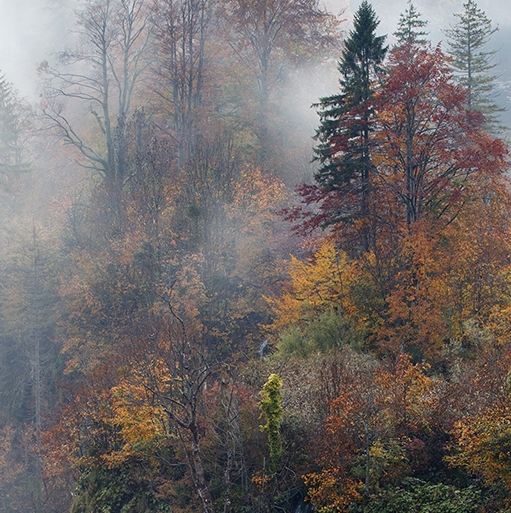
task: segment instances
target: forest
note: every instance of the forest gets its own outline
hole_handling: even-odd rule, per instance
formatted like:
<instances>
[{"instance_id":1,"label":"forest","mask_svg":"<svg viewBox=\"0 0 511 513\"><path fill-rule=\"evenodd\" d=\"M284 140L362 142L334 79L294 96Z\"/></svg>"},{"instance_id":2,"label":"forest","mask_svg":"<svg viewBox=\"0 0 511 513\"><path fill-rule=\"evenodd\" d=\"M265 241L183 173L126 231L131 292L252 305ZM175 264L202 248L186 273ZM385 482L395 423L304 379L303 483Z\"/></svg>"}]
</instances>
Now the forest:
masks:
<instances>
[{"instance_id":1,"label":"forest","mask_svg":"<svg viewBox=\"0 0 511 513\"><path fill-rule=\"evenodd\" d=\"M396 19L394 34L380 33L378 10L367 0L353 8L353 20L328 11L318 0L83 0L78 3L70 45L38 65L38 101L24 99L5 74L0 81L0 513L510 513L511 507L511 194L505 100L499 95L499 58L491 43L499 28L473 0L459 0L452 23L436 28L445 34L442 44L431 43L428 22L412 0Z\"/></svg>"}]
</instances>

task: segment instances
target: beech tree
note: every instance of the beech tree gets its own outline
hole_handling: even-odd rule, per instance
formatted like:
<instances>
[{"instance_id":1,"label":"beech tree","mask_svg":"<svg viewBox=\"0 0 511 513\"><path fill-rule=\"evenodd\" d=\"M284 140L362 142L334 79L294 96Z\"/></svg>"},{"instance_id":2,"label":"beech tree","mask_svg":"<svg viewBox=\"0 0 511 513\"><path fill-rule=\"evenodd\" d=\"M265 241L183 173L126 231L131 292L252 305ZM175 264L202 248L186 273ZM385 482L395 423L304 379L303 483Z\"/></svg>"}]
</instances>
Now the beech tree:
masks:
<instances>
[{"instance_id":1,"label":"beech tree","mask_svg":"<svg viewBox=\"0 0 511 513\"><path fill-rule=\"evenodd\" d=\"M462 88L455 85L445 56L439 48L432 50L426 45L415 42L396 46L392 51L387 69L388 75L381 88L378 105L380 129L378 135L380 164L378 168L378 174L382 182L403 205L406 223L410 224L429 214L434 219L444 218L447 222L456 216L462 206L465 194L475 194L476 185L484 180L485 174L502 173L505 149L501 141L495 140L484 130L482 117L465 109L466 95Z\"/></svg>"},{"instance_id":2,"label":"beech tree","mask_svg":"<svg viewBox=\"0 0 511 513\"><path fill-rule=\"evenodd\" d=\"M447 58L438 47L433 50L428 43L420 43L416 39L396 46L390 54L386 78L382 84L378 100L378 184L373 195L387 226L394 226L382 238L381 252L378 257L390 264L385 282L387 313L380 335L381 344L391 343L393 353L420 348L421 354L433 359L437 357L448 332L447 323L447 298L444 294L450 282L448 261L437 257L441 238L456 248L455 232L449 232L449 225L463 226L474 213L473 207L477 205L482 214L498 198L504 179L507 150L502 140L494 138L486 131L482 115L466 109L466 91L454 82ZM488 197L488 190L494 191L494 200Z\"/></svg>"},{"instance_id":3,"label":"beech tree","mask_svg":"<svg viewBox=\"0 0 511 513\"><path fill-rule=\"evenodd\" d=\"M161 301L153 306L153 324L155 331L144 340L133 338L124 344L124 350L120 356L125 365L125 376L120 385L127 409L133 409L125 420L127 430L136 438L142 433L144 419L150 415L156 422L151 422L147 440L164 438L168 443L179 444L178 456L161 456L163 466L182 466L188 470L188 477L205 513L213 513L215 509L212 493L206 474L203 444L206 433L206 421L208 413L205 407L205 394L215 366L208 355L197 307L203 290L191 268L174 284L175 288L161 290ZM133 423L135 410L139 410L138 420ZM151 405L150 409L143 412L148 400ZM158 459L159 455L152 451L151 455Z\"/></svg>"},{"instance_id":4,"label":"beech tree","mask_svg":"<svg viewBox=\"0 0 511 513\"><path fill-rule=\"evenodd\" d=\"M305 356L349 345L356 346L362 344L367 323L363 312L368 306L359 304L353 294L354 288L367 286L367 278L355 260L349 262L346 253L337 249L332 238L323 241L309 262L303 262L292 256L289 267L290 281L279 298L266 298L273 311L274 321L269 327L272 333L279 336L278 349L281 354Z\"/></svg>"}]
</instances>

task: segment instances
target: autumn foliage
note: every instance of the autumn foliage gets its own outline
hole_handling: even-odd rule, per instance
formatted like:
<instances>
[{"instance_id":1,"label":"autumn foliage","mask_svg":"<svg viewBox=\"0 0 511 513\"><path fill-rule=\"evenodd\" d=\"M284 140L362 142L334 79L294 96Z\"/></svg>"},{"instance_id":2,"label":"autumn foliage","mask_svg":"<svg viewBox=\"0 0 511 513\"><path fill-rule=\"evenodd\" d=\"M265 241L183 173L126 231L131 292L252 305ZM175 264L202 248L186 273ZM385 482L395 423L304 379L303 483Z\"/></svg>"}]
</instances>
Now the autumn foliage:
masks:
<instances>
[{"instance_id":1,"label":"autumn foliage","mask_svg":"<svg viewBox=\"0 0 511 513\"><path fill-rule=\"evenodd\" d=\"M367 0L357 12L353 30L341 36L338 20L313 0L84 0L78 15L78 48L60 54L60 64L40 66L44 83L39 131L31 143L37 174L16 176L26 156L13 166L13 147L21 144L21 109L9 100L6 121L20 123L5 157L13 190L1 191L2 247L0 254L0 395L6 406L0 413L0 495L7 511L129 513L258 513L308 511L324 513L389 513L415 511L438 513L498 513L511 507L511 360L511 277L509 155L505 140L488 131L488 119L470 107L468 91L453 78L449 57L426 41L411 1L394 47L376 34L379 19ZM332 51L340 54L340 93L318 100L319 127L312 142L288 105L289 84L303 72L329 66ZM314 169L310 168L310 145L316 144ZM22 207L11 200L26 194Z\"/></svg>"}]
</instances>

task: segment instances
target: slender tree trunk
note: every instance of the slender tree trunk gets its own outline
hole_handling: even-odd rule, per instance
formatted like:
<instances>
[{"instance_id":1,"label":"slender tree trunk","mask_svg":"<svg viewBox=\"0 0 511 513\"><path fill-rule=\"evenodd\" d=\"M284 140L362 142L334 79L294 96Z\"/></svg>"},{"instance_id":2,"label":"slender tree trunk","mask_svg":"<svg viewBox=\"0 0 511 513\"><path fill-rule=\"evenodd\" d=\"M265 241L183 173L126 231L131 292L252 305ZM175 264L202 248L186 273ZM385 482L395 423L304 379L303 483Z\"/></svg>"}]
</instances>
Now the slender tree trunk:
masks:
<instances>
[{"instance_id":1,"label":"slender tree trunk","mask_svg":"<svg viewBox=\"0 0 511 513\"><path fill-rule=\"evenodd\" d=\"M214 513L213 501L211 495L211 494L206 482L204 469L202 459L200 444L199 428L194 421L190 426L191 442L191 450L189 456L190 469L196 490L203 504L203 513Z\"/></svg>"},{"instance_id":2,"label":"slender tree trunk","mask_svg":"<svg viewBox=\"0 0 511 513\"><path fill-rule=\"evenodd\" d=\"M406 179L404 195L405 197L406 219L407 224L409 225L417 220L417 198L418 194L416 180L414 174L413 151L413 106L407 106L406 131Z\"/></svg>"}]
</instances>

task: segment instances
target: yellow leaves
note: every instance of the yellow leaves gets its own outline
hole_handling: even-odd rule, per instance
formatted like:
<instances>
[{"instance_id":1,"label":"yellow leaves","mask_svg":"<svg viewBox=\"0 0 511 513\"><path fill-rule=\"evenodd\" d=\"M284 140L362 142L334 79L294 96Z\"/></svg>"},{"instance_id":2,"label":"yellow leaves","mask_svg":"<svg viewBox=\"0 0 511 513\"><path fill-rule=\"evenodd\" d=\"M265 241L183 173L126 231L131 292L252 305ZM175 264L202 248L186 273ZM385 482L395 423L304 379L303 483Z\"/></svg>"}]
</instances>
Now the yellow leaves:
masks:
<instances>
[{"instance_id":1,"label":"yellow leaves","mask_svg":"<svg viewBox=\"0 0 511 513\"><path fill-rule=\"evenodd\" d=\"M270 477L269 475L260 473L257 473L252 476L251 480L260 490L264 490L264 488L270 481Z\"/></svg>"},{"instance_id":2,"label":"yellow leaves","mask_svg":"<svg viewBox=\"0 0 511 513\"><path fill-rule=\"evenodd\" d=\"M162 288L158 290L158 294L164 297L168 297L172 305L172 307L179 316L187 319L189 323L196 325L199 321L199 311L200 307L206 300L206 291L201 279L199 270L204 264L204 259L202 255L195 254L191 254L176 273L176 281L172 288ZM168 309L168 305L156 303L155 308L159 308Z\"/></svg>"},{"instance_id":3,"label":"yellow leaves","mask_svg":"<svg viewBox=\"0 0 511 513\"><path fill-rule=\"evenodd\" d=\"M497 344L503 346L507 345L511 339L511 269L509 266L501 270L498 277L501 287L500 301L492 308L488 319L487 328L493 336ZM492 287L491 293L495 294L496 287ZM508 292L503 294L502 292Z\"/></svg>"},{"instance_id":4,"label":"yellow leaves","mask_svg":"<svg viewBox=\"0 0 511 513\"><path fill-rule=\"evenodd\" d=\"M336 249L333 240L327 239L320 246L313 259L307 262L302 262L293 256L291 256L289 275L291 279L287 289L281 297L277 299L266 298L276 315L272 328L277 331L287 328L308 316L321 314L330 310L340 311L349 315L354 313L355 309L353 305L349 300L347 293L355 278L355 268L348 261L345 253Z\"/></svg>"},{"instance_id":5,"label":"yellow leaves","mask_svg":"<svg viewBox=\"0 0 511 513\"><path fill-rule=\"evenodd\" d=\"M112 388L113 399L112 408L114 416L111 421L114 426L120 428L120 433L126 442L124 449L129 448L133 448L144 445L165 434L165 412L161 406L153 406L147 403L149 402L145 392L141 386L134 386L125 385Z\"/></svg>"},{"instance_id":6,"label":"yellow leaves","mask_svg":"<svg viewBox=\"0 0 511 513\"><path fill-rule=\"evenodd\" d=\"M103 458L109 466L114 466L120 464L134 456L146 456L154 451L155 447L159 445L166 433L165 413L161 407L141 406L136 406L119 401L113 408L114 416L111 420L112 427L117 428L122 439L123 443L119 450L115 450L104 454Z\"/></svg>"},{"instance_id":7,"label":"yellow leaves","mask_svg":"<svg viewBox=\"0 0 511 513\"><path fill-rule=\"evenodd\" d=\"M474 474L482 476L488 483L503 482L508 490L511 490L511 407L507 404L488 408L479 416L464 419L456 423L453 433L457 441L457 447L453 454L445 458L451 466L460 466L464 467Z\"/></svg>"},{"instance_id":8,"label":"yellow leaves","mask_svg":"<svg viewBox=\"0 0 511 513\"><path fill-rule=\"evenodd\" d=\"M343 284L342 279L344 271L346 267L347 259L346 255L342 252L337 252L332 241L326 241L315 254L313 263L302 263L292 256L291 270L290 274L295 291L295 296L297 300L306 302L312 309L322 309L326 306L331 307L336 307L342 302L343 292Z\"/></svg>"},{"instance_id":9,"label":"yellow leaves","mask_svg":"<svg viewBox=\"0 0 511 513\"><path fill-rule=\"evenodd\" d=\"M242 171L242 175L241 179L236 185L236 192L233 203L233 208L235 213L239 214L241 210L247 210L253 215L263 216L273 215L276 209L281 207L286 197L286 189L285 184L274 176L269 175L260 169L246 166Z\"/></svg>"},{"instance_id":10,"label":"yellow leaves","mask_svg":"<svg viewBox=\"0 0 511 513\"><path fill-rule=\"evenodd\" d=\"M111 450L101 456L109 466L115 466L133 457L139 457L150 458L149 454L155 454L156 450L163 441L169 437L166 411L162 406L152 400L153 392L149 391L143 375L135 369L123 368L122 377L119 384L109 389L108 394L107 416L102 420L105 424L114 430L120 442L113 446ZM162 361L156 360L153 369L158 380L164 383L169 381L168 369Z\"/></svg>"}]
</instances>

